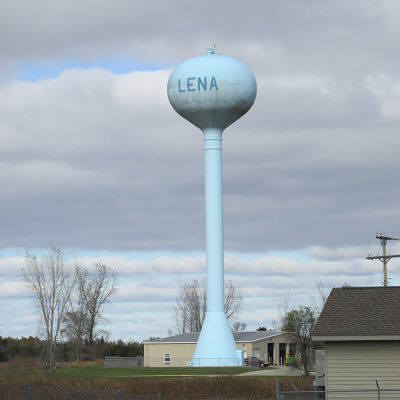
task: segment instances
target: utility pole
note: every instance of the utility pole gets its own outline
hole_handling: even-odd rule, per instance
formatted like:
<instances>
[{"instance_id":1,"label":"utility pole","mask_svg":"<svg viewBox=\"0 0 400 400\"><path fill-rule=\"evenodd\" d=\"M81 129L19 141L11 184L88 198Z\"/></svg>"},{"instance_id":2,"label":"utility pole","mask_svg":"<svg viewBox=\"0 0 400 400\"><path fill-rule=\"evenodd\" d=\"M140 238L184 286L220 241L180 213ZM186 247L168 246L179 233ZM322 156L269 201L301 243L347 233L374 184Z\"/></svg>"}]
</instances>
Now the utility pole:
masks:
<instances>
[{"instance_id":1,"label":"utility pole","mask_svg":"<svg viewBox=\"0 0 400 400\"><path fill-rule=\"evenodd\" d=\"M387 287L387 264L388 262L391 258L400 257L400 255L387 255L386 252L386 244L388 240L400 240L400 239L384 236L382 234L378 235L377 233L376 238L380 240L382 247L382 256L373 256L369 255L366 259L371 260L379 259L383 264L383 273L384 277L383 282L383 286Z\"/></svg>"}]
</instances>

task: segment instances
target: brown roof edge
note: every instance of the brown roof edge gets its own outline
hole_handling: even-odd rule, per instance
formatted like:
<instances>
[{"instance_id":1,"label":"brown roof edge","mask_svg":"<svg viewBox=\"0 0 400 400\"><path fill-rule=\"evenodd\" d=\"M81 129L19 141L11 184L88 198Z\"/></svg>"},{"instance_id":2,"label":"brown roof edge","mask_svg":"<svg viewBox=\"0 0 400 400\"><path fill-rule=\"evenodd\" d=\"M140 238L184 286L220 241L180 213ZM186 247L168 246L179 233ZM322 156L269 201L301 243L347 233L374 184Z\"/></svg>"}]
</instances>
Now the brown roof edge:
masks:
<instances>
[{"instance_id":1,"label":"brown roof edge","mask_svg":"<svg viewBox=\"0 0 400 400\"><path fill-rule=\"evenodd\" d=\"M334 288L331 292L322 311L312 334L313 337L386 337L391 336L396 337L400 335L400 292L400 286L392 286L390 287L356 287Z\"/></svg>"}]
</instances>

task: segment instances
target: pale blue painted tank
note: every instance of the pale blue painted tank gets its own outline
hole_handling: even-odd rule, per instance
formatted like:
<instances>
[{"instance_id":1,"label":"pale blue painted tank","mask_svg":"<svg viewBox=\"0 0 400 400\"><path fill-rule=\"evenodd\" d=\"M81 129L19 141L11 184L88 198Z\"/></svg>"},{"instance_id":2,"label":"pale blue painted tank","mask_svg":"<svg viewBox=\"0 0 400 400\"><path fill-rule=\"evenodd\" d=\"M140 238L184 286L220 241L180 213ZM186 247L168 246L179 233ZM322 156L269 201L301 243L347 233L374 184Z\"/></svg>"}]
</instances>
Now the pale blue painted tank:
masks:
<instances>
[{"instance_id":1,"label":"pale blue painted tank","mask_svg":"<svg viewBox=\"0 0 400 400\"><path fill-rule=\"evenodd\" d=\"M255 77L248 66L233 58L217 54L210 48L206 55L192 58L177 66L170 76L168 83L168 98L175 111L202 130L204 135L205 155L206 236L207 280L207 312L193 357L192 366L223 366L242 365L242 357L237 353L235 342L224 311L224 266L222 198L222 131L246 113L254 103L257 90Z\"/></svg>"},{"instance_id":2,"label":"pale blue painted tank","mask_svg":"<svg viewBox=\"0 0 400 400\"><path fill-rule=\"evenodd\" d=\"M210 128L217 128L224 130L248 111L254 102L256 95L256 81L254 75L248 67L237 59L221 55L215 54L213 50L209 49L207 55L191 58L178 65L172 73L168 82L168 96L171 104L177 113L201 129Z\"/></svg>"}]
</instances>

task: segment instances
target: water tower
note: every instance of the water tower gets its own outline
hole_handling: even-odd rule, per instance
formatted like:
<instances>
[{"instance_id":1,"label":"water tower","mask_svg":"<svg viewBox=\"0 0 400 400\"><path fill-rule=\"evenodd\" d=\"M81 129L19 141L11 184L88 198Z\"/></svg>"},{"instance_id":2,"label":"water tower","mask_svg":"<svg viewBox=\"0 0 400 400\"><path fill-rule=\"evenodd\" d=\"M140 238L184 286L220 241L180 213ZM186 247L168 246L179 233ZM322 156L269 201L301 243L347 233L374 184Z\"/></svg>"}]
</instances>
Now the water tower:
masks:
<instances>
[{"instance_id":1,"label":"water tower","mask_svg":"<svg viewBox=\"0 0 400 400\"><path fill-rule=\"evenodd\" d=\"M192 361L195 366L220 366L240 365L233 336L224 311L224 258L223 235L222 178L222 131L250 110L254 102L257 90L255 77L249 68L241 62L233 58L217 54L209 48L206 55L189 59L177 66L170 76L168 82L168 98L176 112L202 130L204 137L205 159L205 195L206 217L206 264L207 311Z\"/></svg>"}]
</instances>

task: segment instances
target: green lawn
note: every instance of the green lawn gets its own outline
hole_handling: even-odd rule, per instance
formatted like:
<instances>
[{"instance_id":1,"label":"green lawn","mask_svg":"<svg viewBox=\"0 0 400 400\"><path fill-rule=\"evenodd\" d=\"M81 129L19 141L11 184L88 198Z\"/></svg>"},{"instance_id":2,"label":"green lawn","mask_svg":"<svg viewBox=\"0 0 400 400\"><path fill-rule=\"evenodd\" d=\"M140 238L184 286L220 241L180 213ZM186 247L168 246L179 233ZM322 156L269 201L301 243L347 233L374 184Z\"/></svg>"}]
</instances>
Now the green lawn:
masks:
<instances>
[{"instance_id":1,"label":"green lawn","mask_svg":"<svg viewBox=\"0 0 400 400\"><path fill-rule=\"evenodd\" d=\"M178 376L219 375L236 375L256 369L245 367L186 367L180 368L170 367L166 368L161 367L124 368L114 368L106 369L100 366L91 366L89 367L81 367L61 368L56 371L56 377L65 378L103 379L114 378L145 377L144 376ZM32 374L36 375L33 370Z\"/></svg>"}]
</instances>

